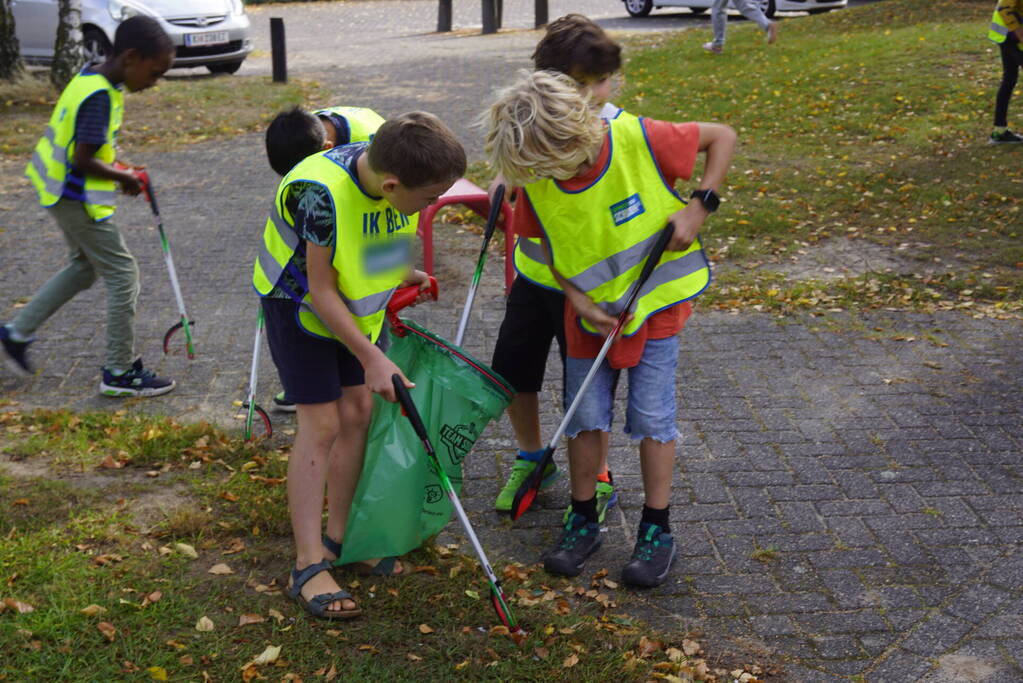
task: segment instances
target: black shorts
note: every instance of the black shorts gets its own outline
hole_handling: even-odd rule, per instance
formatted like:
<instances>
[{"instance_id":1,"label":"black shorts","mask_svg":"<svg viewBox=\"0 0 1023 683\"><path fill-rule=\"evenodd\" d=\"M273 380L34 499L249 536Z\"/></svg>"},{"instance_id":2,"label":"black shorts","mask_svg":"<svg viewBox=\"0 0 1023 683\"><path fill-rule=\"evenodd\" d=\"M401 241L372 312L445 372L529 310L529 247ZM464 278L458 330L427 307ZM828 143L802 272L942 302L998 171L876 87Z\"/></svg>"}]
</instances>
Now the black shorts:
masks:
<instances>
[{"instance_id":1,"label":"black shorts","mask_svg":"<svg viewBox=\"0 0 1023 683\"><path fill-rule=\"evenodd\" d=\"M561 358L563 374L565 356L564 313L565 296L562 292L545 288L519 276L514 281L506 303L506 312L499 331L491 367L504 378L518 392L536 393L541 389L552 339L557 338Z\"/></svg>"},{"instance_id":2,"label":"black shorts","mask_svg":"<svg viewBox=\"0 0 1023 683\"><path fill-rule=\"evenodd\" d=\"M342 387L357 386L365 383L364 370L355 356L340 341L323 339L304 332L297 322L298 304L288 299L262 298L262 304L269 348L285 393L286 400L299 404L311 404L335 401L342 395Z\"/></svg>"}]
</instances>

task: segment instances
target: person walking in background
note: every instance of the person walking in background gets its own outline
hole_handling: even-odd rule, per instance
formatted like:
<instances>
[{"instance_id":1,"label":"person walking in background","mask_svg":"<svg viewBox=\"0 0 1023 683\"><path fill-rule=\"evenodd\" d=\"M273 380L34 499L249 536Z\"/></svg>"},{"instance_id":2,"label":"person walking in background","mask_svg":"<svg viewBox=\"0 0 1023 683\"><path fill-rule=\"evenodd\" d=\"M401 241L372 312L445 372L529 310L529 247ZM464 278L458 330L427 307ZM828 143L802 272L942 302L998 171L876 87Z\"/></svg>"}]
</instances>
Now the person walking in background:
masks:
<instances>
[{"instance_id":1,"label":"person walking in background","mask_svg":"<svg viewBox=\"0 0 1023 683\"><path fill-rule=\"evenodd\" d=\"M145 190L135 170L115 164L117 135L122 123L124 91L138 92L153 86L172 64L175 47L156 19L141 14L125 20L116 30L111 56L99 66L86 66L64 89L26 171L37 192L40 201L60 227L70 251L67 266L48 280L10 324L0 327L0 340L9 365L22 376L34 372L26 354L36 329L68 301L102 277L107 289L107 348L99 392L111 396L157 396L171 391L176 384L145 369L134 349L136 304L139 291L139 268L112 219L118 190L133 196Z\"/></svg>"},{"instance_id":2,"label":"person walking in background","mask_svg":"<svg viewBox=\"0 0 1023 683\"><path fill-rule=\"evenodd\" d=\"M727 27L727 6L730 1L735 9L746 18L756 23L767 34L767 41L770 45L777 40L779 27L777 22L770 20L753 0L714 0L711 10L711 21L713 33L713 41L703 44L703 49L714 54L719 54L723 52Z\"/></svg>"},{"instance_id":3,"label":"person walking in background","mask_svg":"<svg viewBox=\"0 0 1023 683\"><path fill-rule=\"evenodd\" d=\"M1007 128L1007 120L1009 103L1018 79L1020 68L1023 64L1023 0L998 0L989 27L988 38L999 45L1003 71L1001 83L997 92L994 117L994 126L988 140L988 144L1004 144L1023 143L1023 137Z\"/></svg>"}]
</instances>

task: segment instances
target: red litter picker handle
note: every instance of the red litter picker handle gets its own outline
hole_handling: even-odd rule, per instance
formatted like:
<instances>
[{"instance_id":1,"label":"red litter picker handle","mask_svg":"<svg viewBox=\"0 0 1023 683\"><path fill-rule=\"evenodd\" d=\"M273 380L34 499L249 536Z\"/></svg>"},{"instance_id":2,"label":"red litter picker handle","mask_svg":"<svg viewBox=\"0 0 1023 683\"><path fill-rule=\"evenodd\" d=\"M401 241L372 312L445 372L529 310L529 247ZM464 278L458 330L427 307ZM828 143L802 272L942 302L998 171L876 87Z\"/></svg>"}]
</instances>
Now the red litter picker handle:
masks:
<instances>
[{"instance_id":1,"label":"red litter picker handle","mask_svg":"<svg viewBox=\"0 0 1023 683\"><path fill-rule=\"evenodd\" d=\"M423 291L428 292L432 300L437 301L439 294L439 290L436 278L428 275L429 285L426 290L421 290L420 286L416 285L411 285L397 289L392 296L387 306L386 312L387 318L393 328L400 329L400 322L397 316L398 312L412 304L421 293Z\"/></svg>"}]
</instances>

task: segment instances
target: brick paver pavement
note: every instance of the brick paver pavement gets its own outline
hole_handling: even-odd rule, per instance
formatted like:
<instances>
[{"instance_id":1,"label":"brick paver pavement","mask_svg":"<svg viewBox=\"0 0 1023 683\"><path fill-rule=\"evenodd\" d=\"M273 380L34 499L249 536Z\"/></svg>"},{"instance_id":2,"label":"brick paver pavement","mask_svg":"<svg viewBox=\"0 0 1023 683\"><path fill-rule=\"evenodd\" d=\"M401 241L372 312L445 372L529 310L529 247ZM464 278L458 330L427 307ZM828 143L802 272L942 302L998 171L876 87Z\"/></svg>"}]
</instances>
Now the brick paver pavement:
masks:
<instances>
[{"instance_id":1,"label":"brick paver pavement","mask_svg":"<svg viewBox=\"0 0 1023 683\"><path fill-rule=\"evenodd\" d=\"M668 582L653 591L618 593L616 598L648 622L733 637L786 661L782 680L806 682L864 680L878 683L1023 680L1023 400L1020 396L1023 327L1019 322L972 318L968 314L840 313L779 319L764 314L730 314L699 310L683 332L678 387L681 432L672 516L681 554ZM47 322L32 352L41 372L28 381L0 373L0 392L24 406L144 410L239 427L231 401L245 395L256 305L248 287L251 260L275 183L257 134L151 157L134 155L153 172L189 310L196 321L197 360L162 356L158 340L176 317L149 211L142 201L126 201L117 217L142 268L138 345L147 362L180 382L176 392L154 400L120 403L95 395L104 334L102 286L85 293ZM403 15L432 27L434 6L427 1L383 1L252 10L258 26L272 13L285 12L295 53L293 73L311 73L334 89L337 102L370 105L387 114L418 106L436 111L462 134L474 159L479 155L478 134L466 127L490 88L527 63L538 34L529 30L532 4L507 2L511 30L498 36L416 36L423 53L399 55L396 38L416 34L410 24L381 26L381 17ZM490 509L514 455L511 432L504 420L490 427L467 462L466 506L490 555L532 563L553 542L568 493L564 480L540 496L538 507L513 526ZM11 317L16 297L30 295L59 265L65 246L25 185L4 195L0 209L4 318ZM636 456L622 434L614 434L610 459L623 504L608 519L605 545L587 564L587 572L607 567L614 578L629 552L643 497ZM454 333L479 238L447 228L438 231L442 300L411 315L444 336ZM488 359L503 311L498 250L488 266L467 337L468 350ZM359 50L341 50L345 37L360 45L387 37L397 46L384 65L343 63ZM319 53L301 39L304 27L330 20L346 28ZM618 0L587 1L570 9L592 12L613 27L625 25ZM552 433L559 419L557 371L543 393L545 434ZM277 384L265 353L261 376L265 403ZM269 72L268 57L247 62L246 71ZM456 13L456 27L470 25L475 17ZM338 56L335 72L325 67L324 54ZM291 426L292 417L275 414L277 427ZM554 2L551 17L569 11Z\"/></svg>"}]
</instances>

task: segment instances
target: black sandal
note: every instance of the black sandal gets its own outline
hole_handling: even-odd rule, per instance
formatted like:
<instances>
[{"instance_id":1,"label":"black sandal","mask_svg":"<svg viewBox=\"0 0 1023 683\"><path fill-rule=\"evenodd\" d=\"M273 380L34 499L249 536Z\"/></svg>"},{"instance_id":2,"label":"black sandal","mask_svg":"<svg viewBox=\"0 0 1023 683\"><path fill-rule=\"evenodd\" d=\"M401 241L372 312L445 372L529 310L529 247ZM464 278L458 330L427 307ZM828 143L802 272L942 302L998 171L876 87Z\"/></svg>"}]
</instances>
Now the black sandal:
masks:
<instances>
[{"instance_id":1,"label":"black sandal","mask_svg":"<svg viewBox=\"0 0 1023 683\"><path fill-rule=\"evenodd\" d=\"M291 573L291 584L286 591L287 595L297 602L311 615L319 618L344 620L355 618L362 614L362 610L358 607L348 610L328 610L332 602L344 600L353 600L352 595L347 591L342 589L332 594L328 593L319 594L308 600L303 597L301 593L302 587L313 577L324 571L328 571L331 567L331 563L326 560L309 565L301 570L293 569Z\"/></svg>"}]
</instances>

